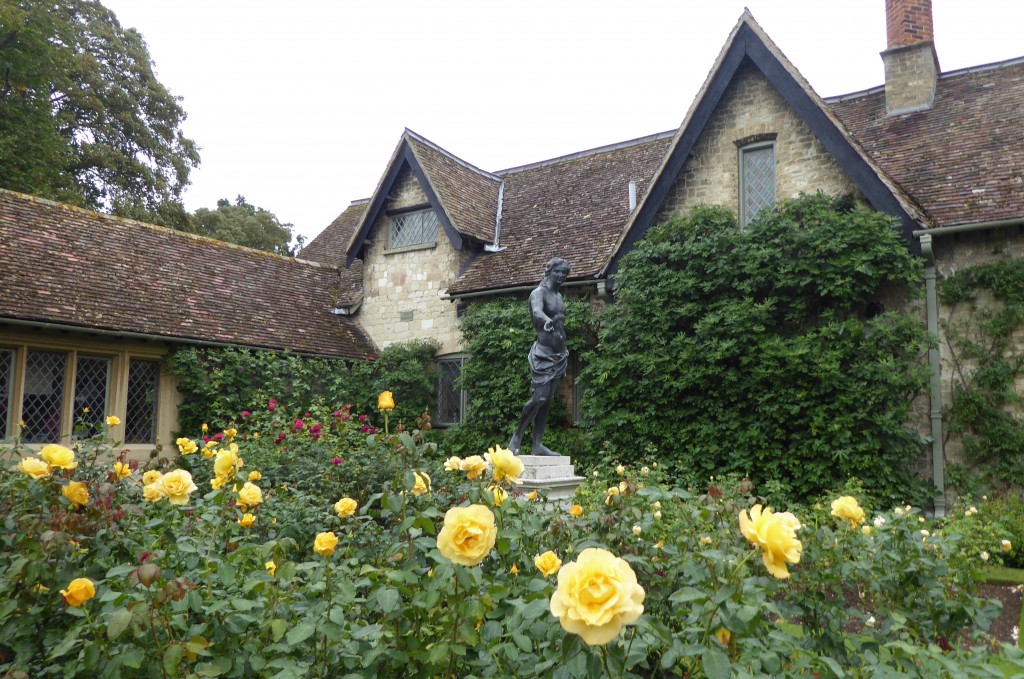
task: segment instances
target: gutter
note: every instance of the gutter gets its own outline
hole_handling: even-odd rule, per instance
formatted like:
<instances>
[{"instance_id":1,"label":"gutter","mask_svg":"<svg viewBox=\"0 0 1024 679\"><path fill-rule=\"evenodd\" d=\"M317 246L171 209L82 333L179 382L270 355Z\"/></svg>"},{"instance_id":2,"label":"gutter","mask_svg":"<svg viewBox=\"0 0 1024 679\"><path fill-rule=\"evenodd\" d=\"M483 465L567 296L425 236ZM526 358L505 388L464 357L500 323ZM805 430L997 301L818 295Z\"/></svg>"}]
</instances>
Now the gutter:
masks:
<instances>
[{"instance_id":1,"label":"gutter","mask_svg":"<svg viewBox=\"0 0 1024 679\"><path fill-rule=\"evenodd\" d=\"M484 290L465 293L458 293L450 295L446 293L440 296L440 298L449 301L489 296L531 291L537 288L538 284L526 285ZM606 283L606 279L593 279L589 280L571 281L562 284L560 288L579 287L589 286L593 285L598 287L599 291L604 289Z\"/></svg>"},{"instance_id":2,"label":"gutter","mask_svg":"<svg viewBox=\"0 0 1024 679\"><path fill-rule=\"evenodd\" d=\"M925 259L926 309L928 333L939 338L938 318L939 314L936 262L932 238L952 234L981 232L1003 228L1024 226L1024 218L1008 219L912 231L913 236L919 239L922 254ZM930 385L930 411L933 481L939 493L934 499L934 513L936 517L946 516L945 477L945 457L942 410L941 356L939 346L933 346L928 351L931 372Z\"/></svg>"}]
</instances>

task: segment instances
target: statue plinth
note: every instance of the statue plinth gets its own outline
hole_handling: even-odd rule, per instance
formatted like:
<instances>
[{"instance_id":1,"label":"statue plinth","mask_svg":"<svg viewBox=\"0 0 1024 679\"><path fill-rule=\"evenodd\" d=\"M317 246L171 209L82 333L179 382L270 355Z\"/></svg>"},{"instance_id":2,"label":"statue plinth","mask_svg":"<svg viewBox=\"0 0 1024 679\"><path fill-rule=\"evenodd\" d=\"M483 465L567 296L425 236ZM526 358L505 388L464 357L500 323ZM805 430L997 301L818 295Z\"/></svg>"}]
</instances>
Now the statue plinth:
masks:
<instances>
[{"instance_id":1,"label":"statue plinth","mask_svg":"<svg viewBox=\"0 0 1024 679\"><path fill-rule=\"evenodd\" d=\"M519 459L524 463L524 471L521 477L523 482L517 489L524 493L528 493L534 490L546 495L549 502L565 507L570 505L576 487L583 481L584 477L577 476L571 463L571 457L562 455L550 456L518 455Z\"/></svg>"}]
</instances>

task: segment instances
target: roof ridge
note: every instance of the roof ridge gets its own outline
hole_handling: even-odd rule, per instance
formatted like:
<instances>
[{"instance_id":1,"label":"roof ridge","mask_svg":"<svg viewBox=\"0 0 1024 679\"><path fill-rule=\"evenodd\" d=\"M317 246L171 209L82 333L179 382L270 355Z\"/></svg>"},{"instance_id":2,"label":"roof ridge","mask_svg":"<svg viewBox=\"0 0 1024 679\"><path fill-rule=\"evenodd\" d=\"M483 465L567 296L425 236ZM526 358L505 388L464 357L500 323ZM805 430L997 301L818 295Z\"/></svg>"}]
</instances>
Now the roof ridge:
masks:
<instances>
[{"instance_id":1,"label":"roof ridge","mask_svg":"<svg viewBox=\"0 0 1024 679\"><path fill-rule=\"evenodd\" d=\"M534 169L558 163L631 147L672 137L677 129L661 132L572 153L505 169L496 171L500 178L508 174Z\"/></svg>"},{"instance_id":2,"label":"roof ridge","mask_svg":"<svg viewBox=\"0 0 1024 679\"><path fill-rule=\"evenodd\" d=\"M403 132L417 141L448 157L454 161L470 170L487 178L499 181L501 178L466 161L429 140L409 128L405 128Z\"/></svg>"},{"instance_id":3,"label":"roof ridge","mask_svg":"<svg viewBox=\"0 0 1024 679\"><path fill-rule=\"evenodd\" d=\"M112 222L134 227L144 227L156 231L172 233L177 237L186 237L215 244L244 252L250 252L287 261L292 260L325 268L335 268L320 263L291 256L282 255L268 251L240 245L193 233L130 218L105 213L95 210L3 188L0 188L0 194L9 194L19 199L53 208L58 208L78 213L90 217L99 217Z\"/></svg>"}]
</instances>

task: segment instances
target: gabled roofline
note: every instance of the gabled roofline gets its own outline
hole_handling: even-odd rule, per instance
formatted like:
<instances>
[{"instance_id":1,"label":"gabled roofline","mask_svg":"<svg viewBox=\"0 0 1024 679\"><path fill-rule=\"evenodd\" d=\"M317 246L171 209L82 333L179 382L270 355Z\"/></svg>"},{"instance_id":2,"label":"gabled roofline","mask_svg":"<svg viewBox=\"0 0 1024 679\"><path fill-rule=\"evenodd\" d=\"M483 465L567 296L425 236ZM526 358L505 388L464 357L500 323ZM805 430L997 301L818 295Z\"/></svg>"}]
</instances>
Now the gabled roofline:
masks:
<instances>
[{"instance_id":1,"label":"gabled roofline","mask_svg":"<svg viewBox=\"0 0 1024 679\"><path fill-rule=\"evenodd\" d=\"M740 67L748 61L757 68L810 129L847 175L875 208L900 218L902 233L912 251L919 251L919 243L911 235L920 222L928 222L923 210L873 161L755 21L749 10L745 10L735 26L690 109L642 201L630 218L611 257L598 275L606 277L613 276L621 259L651 227L666 197Z\"/></svg>"},{"instance_id":2,"label":"gabled roofline","mask_svg":"<svg viewBox=\"0 0 1024 679\"><path fill-rule=\"evenodd\" d=\"M435 211L445 233L448 237L454 249L462 250L463 238L454 227L451 220L428 180L409 142L410 138L423 143L423 139L406 128L393 154L386 171L369 201L369 205L355 233L346 253L346 266L351 266L368 235L369 231L377 220L384 208L387 196L403 170L408 168L419 182L431 206ZM474 169L464 162L460 161L469 168Z\"/></svg>"},{"instance_id":3,"label":"gabled roofline","mask_svg":"<svg viewBox=\"0 0 1024 679\"><path fill-rule=\"evenodd\" d=\"M678 131L674 129L641 137L605 145L544 160L500 170L496 174L502 177L514 173L540 168L604 153L623 149L672 137Z\"/></svg>"}]
</instances>

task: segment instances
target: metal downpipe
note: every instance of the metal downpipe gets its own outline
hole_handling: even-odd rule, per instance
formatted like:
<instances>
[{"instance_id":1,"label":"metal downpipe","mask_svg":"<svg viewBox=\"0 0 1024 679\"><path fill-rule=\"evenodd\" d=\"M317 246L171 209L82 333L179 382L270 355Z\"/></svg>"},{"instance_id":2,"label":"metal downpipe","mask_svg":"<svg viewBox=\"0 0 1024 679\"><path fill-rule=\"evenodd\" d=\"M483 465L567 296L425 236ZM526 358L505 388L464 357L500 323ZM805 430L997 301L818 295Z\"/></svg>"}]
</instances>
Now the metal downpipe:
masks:
<instances>
[{"instance_id":1,"label":"metal downpipe","mask_svg":"<svg viewBox=\"0 0 1024 679\"><path fill-rule=\"evenodd\" d=\"M943 417L940 349L937 345L929 348L929 364L931 369L930 386L930 422L931 426L933 481L938 492L934 500L934 512L936 517L944 517L946 513ZM926 303L927 327L929 334L935 338L939 338L938 317L938 305L935 258L932 246L932 235L926 233L919 236L922 252L925 259Z\"/></svg>"}]
</instances>

